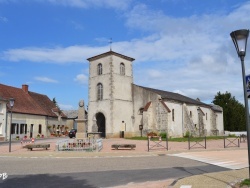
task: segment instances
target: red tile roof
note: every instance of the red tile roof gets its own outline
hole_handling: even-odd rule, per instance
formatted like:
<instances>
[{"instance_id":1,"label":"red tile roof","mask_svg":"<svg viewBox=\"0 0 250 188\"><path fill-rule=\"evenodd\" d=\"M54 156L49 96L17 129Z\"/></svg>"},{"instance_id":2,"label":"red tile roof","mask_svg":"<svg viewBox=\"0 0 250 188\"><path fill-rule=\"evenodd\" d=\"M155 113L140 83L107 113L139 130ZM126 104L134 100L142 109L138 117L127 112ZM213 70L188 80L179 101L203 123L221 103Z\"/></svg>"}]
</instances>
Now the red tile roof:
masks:
<instances>
[{"instance_id":1,"label":"red tile roof","mask_svg":"<svg viewBox=\"0 0 250 188\"><path fill-rule=\"evenodd\" d=\"M12 111L18 113L28 114L41 115L53 117L57 117L57 115L51 110L56 107L56 105L45 95L32 92L28 91L26 93L24 89L28 89L28 87L18 88L1 84L0 85L0 97L1 97L5 99L14 98L15 102ZM63 117L67 117L64 115L63 113Z\"/></svg>"}]
</instances>

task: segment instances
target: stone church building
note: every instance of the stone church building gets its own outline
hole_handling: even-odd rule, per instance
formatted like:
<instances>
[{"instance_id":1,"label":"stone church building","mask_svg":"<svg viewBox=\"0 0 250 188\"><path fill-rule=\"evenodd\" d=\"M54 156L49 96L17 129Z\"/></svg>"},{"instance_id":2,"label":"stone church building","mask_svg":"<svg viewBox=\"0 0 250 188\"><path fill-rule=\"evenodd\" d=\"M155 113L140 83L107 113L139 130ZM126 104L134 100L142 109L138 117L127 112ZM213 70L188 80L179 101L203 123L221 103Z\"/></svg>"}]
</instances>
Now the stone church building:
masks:
<instances>
[{"instance_id":1,"label":"stone church building","mask_svg":"<svg viewBox=\"0 0 250 188\"><path fill-rule=\"evenodd\" d=\"M223 111L221 107L214 105L209 105L182 95L176 93L135 85L133 82L133 68L132 63L134 59L130 57L111 51L87 59L89 62L89 85L88 124L88 132L101 132L101 136L106 138L123 136L127 137L145 135L149 132L167 132L169 136L176 137L181 137L188 133L199 136L210 135L221 135L224 133L223 118ZM142 127L142 133L140 129Z\"/></svg>"}]
</instances>

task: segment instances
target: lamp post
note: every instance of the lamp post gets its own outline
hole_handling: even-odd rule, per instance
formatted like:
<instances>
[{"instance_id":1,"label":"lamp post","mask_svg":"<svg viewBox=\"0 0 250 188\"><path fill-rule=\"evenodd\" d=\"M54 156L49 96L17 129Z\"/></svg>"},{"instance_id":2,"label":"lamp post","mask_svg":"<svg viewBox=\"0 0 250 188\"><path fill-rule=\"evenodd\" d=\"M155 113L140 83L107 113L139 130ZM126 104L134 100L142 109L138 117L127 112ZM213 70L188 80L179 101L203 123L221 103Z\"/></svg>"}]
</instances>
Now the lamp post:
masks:
<instances>
[{"instance_id":1,"label":"lamp post","mask_svg":"<svg viewBox=\"0 0 250 188\"><path fill-rule=\"evenodd\" d=\"M249 167L250 159L250 136L249 117L249 111L247 94L246 85L245 67L244 64L244 58L246 54L247 41L249 34L249 30L243 29L241 30L237 30L230 33L232 39L236 49L238 55L241 61L242 71L243 85L244 93L245 109L246 117L247 135L248 153L248 160L249 176L249 180L250 178L250 165Z\"/></svg>"},{"instance_id":2,"label":"lamp post","mask_svg":"<svg viewBox=\"0 0 250 188\"><path fill-rule=\"evenodd\" d=\"M14 98L10 98L9 101L11 113L10 123L9 136L9 152L11 152L11 136L12 122L12 107L13 109L15 99Z\"/></svg>"}]
</instances>

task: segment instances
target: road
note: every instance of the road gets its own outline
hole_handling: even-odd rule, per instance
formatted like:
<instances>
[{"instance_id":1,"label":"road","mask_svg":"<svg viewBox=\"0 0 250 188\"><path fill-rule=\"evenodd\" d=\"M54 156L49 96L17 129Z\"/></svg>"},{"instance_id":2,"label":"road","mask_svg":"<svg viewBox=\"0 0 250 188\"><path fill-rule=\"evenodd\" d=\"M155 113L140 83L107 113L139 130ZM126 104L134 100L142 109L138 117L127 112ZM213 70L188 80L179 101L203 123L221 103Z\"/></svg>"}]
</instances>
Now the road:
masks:
<instances>
[{"instance_id":1,"label":"road","mask_svg":"<svg viewBox=\"0 0 250 188\"><path fill-rule=\"evenodd\" d=\"M115 157L65 158L41 157L0 157L0 173L7 173L8 177L4 180L0 179L0 187L16 188L17 187L60 187L85 187L89 188L106 187L110 187L127 184L131 182L142 182L168 179L172 178L177 179L183 177L199 174L213 172L224 171L228 169L184 158L180 158L175 156L161 155L157 156L125 157Z\"/></svg>"}]
</instances>

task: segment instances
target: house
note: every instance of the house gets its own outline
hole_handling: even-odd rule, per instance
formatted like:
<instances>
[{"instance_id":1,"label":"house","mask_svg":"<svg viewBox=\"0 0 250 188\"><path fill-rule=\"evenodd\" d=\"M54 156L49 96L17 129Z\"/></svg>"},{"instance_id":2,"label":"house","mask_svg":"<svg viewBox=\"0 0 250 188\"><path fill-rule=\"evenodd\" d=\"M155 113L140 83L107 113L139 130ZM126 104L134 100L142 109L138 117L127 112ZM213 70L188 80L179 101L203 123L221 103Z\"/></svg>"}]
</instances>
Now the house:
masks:
<instances>
[{"instance_id":1,"label":"house","mask_svg":"<svg viewBox=\"0 0 250 188\"><path fill-rule=\"evenodd\" d=\"M7 105L8 101L7 100L2 98L1 96L0 98L0 141L4 141L5 140L6 130L7 112Z\"/></svg>"},{"instance_id":2,"label":"house","mask_svg":"<svg viewBox=\"0 0 250 188\"><path fill-rule=\"evenodd\" d=\"M1 84L0 85L0 98L3 100L0 100L0 113L2 111L1 115L5 116L4 120L2 123L1 128L2 136L5 140L9 139L10 123L11 110L12 110L11 139L21 139L24 137L30 138L41 137L48 137L58 129L62 132L64 132L66 123L66 117L49 98L45 95L29 91L28 89L28 85L22 85L22 88L18 88ZM15 100L13 108L11 109L10 108L8 100L13 97Z\"/></svg>"},{"instance_id":3,"label":"house","mask_svg":"<svg viewBox=\"0 0 250 188\"><path fill-rule=\"evenodd\" d=\"M223 116L223 109L215 105L209 105L185 96L176 93L135 85L133 82L133 69L132 62L136 59L111 51L86 59L89 61L89 90L88 113L88 133L97 130L101 132L101 136L106 138L115 137L124 137L139 136L141 132L145 135L150 132L166 132L169 136L180 137L189 134L201 136L206 135L221 135L224 133Z\"/></svg>"}]
</instances>

